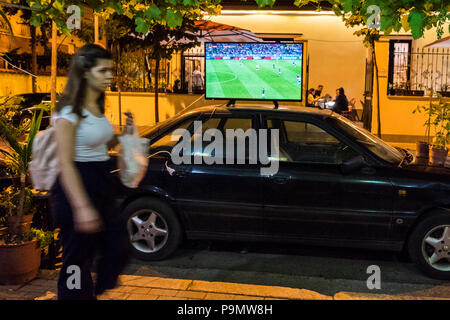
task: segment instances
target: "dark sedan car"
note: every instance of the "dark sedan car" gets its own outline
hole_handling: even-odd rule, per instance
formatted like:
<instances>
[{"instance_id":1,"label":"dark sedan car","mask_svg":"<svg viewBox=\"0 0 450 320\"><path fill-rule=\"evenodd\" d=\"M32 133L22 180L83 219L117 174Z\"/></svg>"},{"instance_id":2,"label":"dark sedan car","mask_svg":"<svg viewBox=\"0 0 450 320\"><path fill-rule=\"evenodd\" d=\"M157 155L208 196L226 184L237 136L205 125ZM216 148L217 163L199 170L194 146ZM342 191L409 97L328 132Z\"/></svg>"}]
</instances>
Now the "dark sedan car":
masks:
<instances>
[{"instance_id":1,"label":"dark sedan car","mask_svg":"<svg viewBox=\"0 0 450 320\"><path fill-rule=\"evenodd\" d=\"M428 275L436 278L450 279L450 169L413 165L407 152L392 147L352 122L330 111L291 107L275 109L264 107L238 107L208 106L181 113L142 134L151 139L149 170L138 189L125 189L120 200L127 223L131 247L137 257L148 260L164 259L176 250L183 238L252 241L271 241L330 246L353 247L407 252L415 263ZM236 152L232 139L223 139L225 148L212 148L210 143L218 138L205 139L208 129L217 129L225 135L228 129L257 130L266 129L266 134L258 134L252 144L246 143L243 152ZM175 164L170 152L183 138L175 129L186 129L189 134L193 133L200 120L203 137L203 143L181 152L187 161ZM278 150L270 156L270 164L250 161L252 150ZM276 171L265 175L262 170L277 162ZM278 131L278 141L271 143L271 132ZM237 154L246 160L244 165L238 163ZM223 159L212 164L208 159ZM200 154L202 161L194 161Z\"/></svg>"},{"instance_id":2,"label":"dark sedan car","mask_svg":"<svg viewBox=\"0 0 450 320\"><path fill-rule=\"evenodd\" d=\"M30 126L33 115L36 113L36 110L41 111L36 108L36 106L42 103L50 105L51 98L50 93L29 93L17 95L17 97L22 98L20 104L19 102L19 107L16 111L12 116L11 120L14 126L22 126L26 127ZM50 123L50 113L48 110L44 110L43 116L40 129L44 129L48 127Z\"/></svg>"}]
</instances>

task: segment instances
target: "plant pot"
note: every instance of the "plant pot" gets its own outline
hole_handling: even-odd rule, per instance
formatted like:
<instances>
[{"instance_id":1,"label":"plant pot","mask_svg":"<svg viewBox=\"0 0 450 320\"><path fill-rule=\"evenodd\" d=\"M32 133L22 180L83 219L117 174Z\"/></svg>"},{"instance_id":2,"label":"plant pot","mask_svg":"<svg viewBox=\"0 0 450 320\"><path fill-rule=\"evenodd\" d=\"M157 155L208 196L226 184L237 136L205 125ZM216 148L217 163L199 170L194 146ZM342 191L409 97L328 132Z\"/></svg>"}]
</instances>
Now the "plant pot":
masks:
<instances>
[{"instance_id":1,"label":"plant pot","mask_svg":"<svg viewBox=\"0 0 450 320\"><path fill-rule=\"evenodd\" d=\"M445 164L447 157L448 153L448 149L444 149L436 148L432 147L430 151L430 165L434 166L443 167Z\"/></svg>"},{"instance_id":2,"label":"plant pot","mask_svg":"<svg viewBox=\"0 0 450 320\"><path fill-rule=\"evenodd\" d=\"M421 142L421 141L416 143L416 155L415 164L420 165L427 165L429 161L429 144L425 142Z\"/></svg>"},{"instance_id":3,"label":"plant pot","mask_svg":"<svg viewBox=\"0 0 450 320\"><path fill-rule=\"evenodd\" d=\"M439 93L444 97L450 97L450 91L438 91L438 93Z\"/></svg>"},{"instance_id":4,"label":"plant pot","mask_svg":"<svg viewBox=\"0 0 450 320\"><path fill-rule=\"evenodd\" d=\"M422 90L412 90L411 93L412 96L422 96L424 95L424 91Z\"/></svg>"},{"instance_id":5,"label":"plant pot","mask_svg":"<svg viewBox=\"0 0 450 320\"><path fill-rule=\"evenodd\" d=\"M30 215L23 215L21 219L19 227L18 234L22 235L30 231L33 218L33 214L28 214ZM17 220L17 216L10 216L9 215L8 220L9 229L12 230Z\"/></svg>"},{"instance_id":6,"label":"plant pot","mask_svg":"<svg viewBox=\"0 0 450 320\"><path fill-rule=\"evenodd\" d=\"M5 285L13 285L25 283L35 278L39 270L41 259L41 250L36 240L29 241L22 244L8 245L0 245L0 284Z\"/></svg>"}]
</instances>

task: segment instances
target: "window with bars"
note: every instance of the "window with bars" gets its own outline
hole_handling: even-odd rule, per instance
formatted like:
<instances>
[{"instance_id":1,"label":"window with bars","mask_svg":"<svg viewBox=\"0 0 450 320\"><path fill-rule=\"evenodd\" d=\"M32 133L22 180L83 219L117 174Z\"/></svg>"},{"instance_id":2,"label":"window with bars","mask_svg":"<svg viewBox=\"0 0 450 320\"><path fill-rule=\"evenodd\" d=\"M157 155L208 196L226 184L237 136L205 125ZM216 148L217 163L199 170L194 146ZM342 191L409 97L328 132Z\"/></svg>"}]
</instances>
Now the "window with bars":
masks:
<instances>
[{"instance_id":1,"label":"window with bars","mask_svg":"<svg viewBox=\"0 0 450 320\"><path fill-rule=\"evenodd\" d=\"M387 91L389 95L400 96L423 96L427 94L427 90L431 88L434 92L438 92L445 96L450 96L450 50L447 48L428 48L412 49L412 40L391 40L389 47L389 62L388 85Z\"/></svg>"}]
</instances>

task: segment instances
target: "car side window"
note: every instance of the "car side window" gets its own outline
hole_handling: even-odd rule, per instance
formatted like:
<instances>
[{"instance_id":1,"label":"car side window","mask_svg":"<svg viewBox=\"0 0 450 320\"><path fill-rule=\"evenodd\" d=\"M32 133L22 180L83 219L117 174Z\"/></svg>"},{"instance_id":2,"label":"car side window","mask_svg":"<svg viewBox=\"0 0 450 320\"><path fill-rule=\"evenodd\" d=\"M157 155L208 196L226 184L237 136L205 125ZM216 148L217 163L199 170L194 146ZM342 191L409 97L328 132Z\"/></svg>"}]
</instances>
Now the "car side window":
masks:
<instances>
[{"instance_id":1,"label":"car side window","mask_svg":"<svg viewBox=\"0 0 450 320\"><path fill-rule=\"evenodd\" d=\"M269 130L274 129L278 129L280 138L279 143L279 160L282 161L302 163L340 164L359 155L358 153L326 131L314 124L303 121L297 121L273 119L267 120L267 126Z\"/></svg>"},{"instance_id":2,"label":"car side window","mask_svg":"<svg viewBox=\"0 0 450 320\"><path fill-rule=\"evenodd\" d=\"M254 120L250 117L213 117L205 120L202 124L202 136L207 129L216 129L221 132L223 139L223 144L216 149L209 147L216 140L212 137L211 141L203 141L202 146L202 150L197 150L192 147L192 155L196 154L197 155L201 154L204 157L222 157L224 164L227 158L234 159L234 164L238 158L243 158L248 159L250 151L250 146L257 143L256 139L252 139L248 137L244 136L244 144L242 149L239 149L237 144L239 139L237 135L233 136L231 140L227 140L227 130L233 130L242 129L245 135L246 131L254 127ZM233 153L227 151L227 144L232 143L234 144ZM192 142L192 146L194 146L193 141Z\"/></svg>"},{"instance_id":3,"label":"car side window","mask_svg":"<svg viewBox=\"0 0 450 320\"><path fill-rule=\"evenodd\" d=\"M183 129L188 130L192 124L193 120L189 120L185 121L171 129L165 134L161 137L155 141L151 143L150 147L152 151L152 152L160 150L165 150L169 148L172 148L178 141L181 137L181 135L177 136L173 135L174 131L178 129ZM173 139L177 138L176 139L175 141L172 140L172 136L174 137Z\"/></svg>"}]
</instances>

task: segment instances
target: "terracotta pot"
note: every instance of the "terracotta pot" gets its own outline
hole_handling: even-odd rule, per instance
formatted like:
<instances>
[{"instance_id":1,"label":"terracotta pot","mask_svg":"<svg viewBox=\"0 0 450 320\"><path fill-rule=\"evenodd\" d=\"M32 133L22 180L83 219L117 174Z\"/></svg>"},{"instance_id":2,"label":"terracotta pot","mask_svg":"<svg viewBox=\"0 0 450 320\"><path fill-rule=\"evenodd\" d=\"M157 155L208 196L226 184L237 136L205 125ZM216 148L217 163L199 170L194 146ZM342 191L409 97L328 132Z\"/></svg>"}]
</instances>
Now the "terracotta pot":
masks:
<instances>
[{"instance_id":1,"label":"terracotta pot","mask_svg":"<svg viewBox=\"0 0 450 320\"><path fill-rule=\"evenodd\" d=\"M429 144L421 141L416 143L416 157L424 158L428 158L429 156Z\"/></svg>"},{"instance_id":2,"label":"terracotta pot","mask_svg":"<svg viewBox=\"0 0 450 320\"><path fill-rule=\"evenodd\" d=\"M429 161L429 157L416 157L415 162L416 165L421 165L423 166L428 165Z\"/></svg>"},{"instance_id":3,"label":"terracotta pot","mask_svg":"<svg viewBox=\"0 0 450 320\"><path fill-rule=\"evenodd\" d=\"M35 278L39 270L41 259L41 250L36 240L29 241L22 244L14 245L0 245L0 284L5 285L23 284Z\"/></svg>"},{"instance_id":4,"label":"terracotta pot","mask_svg":"<svg viewBox=\"0 0 450 320\"><path fill-rule=\"evenodd\" d=\"M24 234L30 231L33 218L33 214L29 214L31 215L23 215L20 222L18 234ZM9 216L8 219L9 228L11 231L13 227L17 220L17 216Z\"/></svg>"},{"instance_id":5,"label":"terracotta pot","mask_svg":"<svg viewBox=\"0 0 450 320\"><path fill-rule=\"evenodd\" d=\"M427 165L429 161L429 144L425 142L417 142L416 145L416 155L415 164L420 165Z\"/></svg>"},{"instance_id":6,"label":"terracotta pot","mask_svg":"<svg viewBox=\"0 0 450 320\"><path fill-rule=\"evenodd\" d=\"M430 151L430 165L434 166L438 166L440 167L444 166L445 163L447 158L448 153L448 149L441 149L432 147Z\"/></svg>"}]
</instances>

